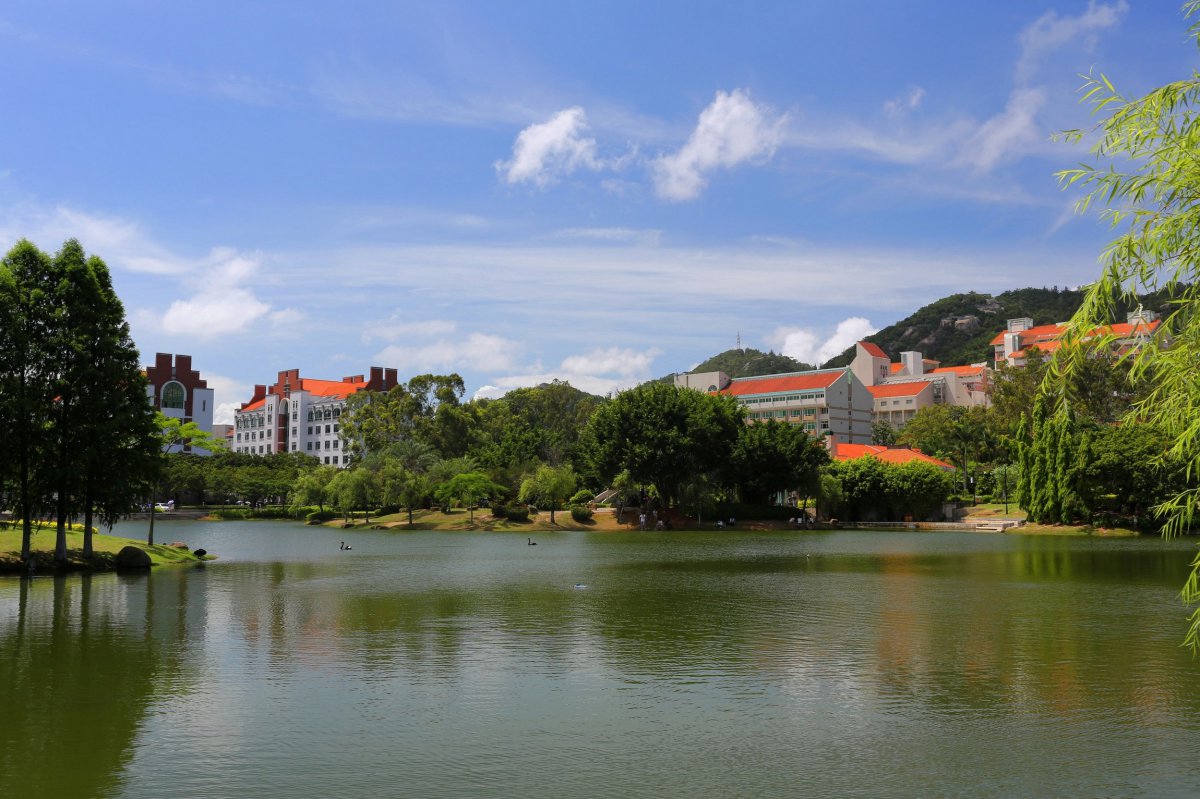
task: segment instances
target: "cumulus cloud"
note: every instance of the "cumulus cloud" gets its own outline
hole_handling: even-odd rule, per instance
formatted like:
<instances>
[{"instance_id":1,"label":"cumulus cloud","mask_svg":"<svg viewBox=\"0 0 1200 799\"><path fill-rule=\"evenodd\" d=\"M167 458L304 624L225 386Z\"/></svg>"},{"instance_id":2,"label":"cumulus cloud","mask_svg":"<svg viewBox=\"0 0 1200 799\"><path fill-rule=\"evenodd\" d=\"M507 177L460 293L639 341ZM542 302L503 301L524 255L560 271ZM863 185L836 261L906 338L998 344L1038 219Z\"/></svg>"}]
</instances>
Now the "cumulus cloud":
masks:
<instances>
[{"instance_id":1,"label":"cumulus cloud","mask_svg":"<svg viewBox=\"0 0 1200 799\"><path fill-rule=\"evenodd\" d=\"M234 413L242 404L250 399L252 387L249 383L205 370L201 374L206 381L209 388L213 389L215 406L213 422L217 424L232 424L234 420Z\"/></svg>"},{"instance_id":2,"label":"cumulus cloud","mask_svg":"<svg viewBox=\"0 0 1200 799\"><path fill-rule=\"evenodd\" d=\"M557 369L535 369L525 373L508 375L494 378L475 392L474 398L496 398L515 388L534 386L557 380L568 382L574 387L593 394L604 395L631 387L650 379L650 368L655 358L662 354L659 349L636 350L627 348L610 347L597 349L565 358Z\"/></svg>"},{"instance_id":3,"label":"cumulus cloud","mask_svg":"<svg viewBox=\"0 0 1200 799\"><path fill-rule=\"evenodd\" d=\"M862 317L850 317L839 322L833 333L825 337L809 328L793 327L778 327L768 338L768 342L777 350L783 354L806 363L819 365L840 354L859 340L876 332L877 328L867 319Z\"/></svg>"},{"instance_id":4,"label":"cumulus cloud","mask_svg":"<svg viewBox=\"0 0 1200 799\"><path fill-rule=\"evenodd\" d=\"M581 168L596 170L603 166L596 153L596 141L583 135L587 128L586 115L581 107L572 107L559 112L546 122L533 124L521 131L514 144L511 160L496 163L495 167L505 181L511 184L529 182L539 186L544 186Z\"/></svg>"},{"instance_id":5,"label":"cumulus cloud","mask_svg":"<svg viewBox=\"0 0 1200 799\"><path fill-rule=\"evenodd\" d=\"M767 107L754 104L745 90L736 89L729 93L718 91L714 100L700 115L698 123L688 140L678 152L660 157L654 163L654 178L656 193L662 198L674 201L695 200L707 184L707 174L718 168L732 168L743 163L770 159L782 139L786 116L775 116Z\"/></svg>"},{"instance_id":6,"label":"cumulus cloud","mask_svg":"<svg viewBox=\"0 0 1200 799\"><path fill-rule=\"evenodd\" d=\"M244 285L256 277L261 267L261 257L256 254L244 254L228 248L214 248L207 258L192 264L184 279L184 285L192 290L191 296L173 301L161 315L146 311L139 313L140 320L153 323L168 335L192 337L205 340L246 330L255 323L264 319L276 327L294 324L301 316L293 309L273 310L272 306L258 298L252 289Z\"/></svg>"}]
</instances>

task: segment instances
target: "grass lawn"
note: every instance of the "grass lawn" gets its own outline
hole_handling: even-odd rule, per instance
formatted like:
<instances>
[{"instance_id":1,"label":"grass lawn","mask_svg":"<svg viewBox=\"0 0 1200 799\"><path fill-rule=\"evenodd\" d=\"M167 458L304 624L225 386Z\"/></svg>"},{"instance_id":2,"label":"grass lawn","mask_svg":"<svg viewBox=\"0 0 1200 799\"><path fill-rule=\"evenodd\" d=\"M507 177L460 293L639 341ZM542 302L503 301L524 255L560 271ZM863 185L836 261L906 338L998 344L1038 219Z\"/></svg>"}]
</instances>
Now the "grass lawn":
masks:
<instances>
[{"instance_id":1,"label":"grass lawn","mask_svg":"<svg viewBox=\"0 0 1200 799\"><path fill-rule=\"evenodd\" d=\"M1005 513L1005 503L981 503L967 508L968 518L976 520L982 520L990 518L1025 519L1026 515L1025 511L1019 508L1015 502L1010 500L1008 504L1008 512Z\"/></svg>"},{"instance_id":2,"label":"grass lawn","mask_svg":"<svg viewBox=\"0 0 1200 799\"><path fill-rule=\"evenodd\" d=\"M81 526L67 531L68 568L74 570L112 570L115 556L124 546L130 545L146 550L155 566L198 563L202 561L189 551L164 545L147 546L144 541L99 534L93 536L94 561L89 563L83 559L83 535ZM35 525L31 541L31 551L37 563L39 573L49 573L54 571L53 558L56 539L56 529L54 524ZM0 526L0 572L22 572L20 557L22 532L19 526Z\"/></svg>"}]
</instances>

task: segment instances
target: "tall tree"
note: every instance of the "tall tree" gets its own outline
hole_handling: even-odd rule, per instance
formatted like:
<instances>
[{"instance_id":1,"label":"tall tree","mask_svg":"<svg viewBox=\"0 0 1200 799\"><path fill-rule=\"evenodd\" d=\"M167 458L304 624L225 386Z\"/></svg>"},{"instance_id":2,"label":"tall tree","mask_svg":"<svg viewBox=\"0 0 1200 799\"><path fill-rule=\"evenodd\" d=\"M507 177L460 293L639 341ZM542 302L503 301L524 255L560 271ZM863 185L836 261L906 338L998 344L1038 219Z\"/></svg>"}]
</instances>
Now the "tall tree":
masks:
<instances>
[{"instance_id":1,"label":"tall tree","mask_svg":"<svg viewBox=\"0 0 1200 799\"><path fill-rule=\"evenodd\" d=\"M1185 465L1192 482L1157 508L1165 519L1164 535L1174 535L1191 530L1200 498L1200 428L1200 373L1195 367L1200 354L1200 202L1200 161L1194 156L1200 148L1200 72L1154 89L1139 98L1125 97L1105 75L1088 77L1083 98L1103 117L1097 126L1092 153L1098 162L1058 172L1061 185L1086 189L1077 207L1084 212L1094 204L1104 206L1100 215L1121 233L1101 254L1103 265L1099 279L1088 287L1083 304L1072 318L1052 369L1057 386L1068 384L1093 351L1109 352L1117 336L1092 336L1097 327L1113 322L1119 305L1145 289L1169 288L1175 295L1170 312L1155 330L1144 329L1146 343L1125 352L1133 381L1146 381L1147 391L1134 405L1127 418L1145 420L1161 428L1171 440L1169 456ZM1200 603L1200 561L1198 557L1182 592L1187 602ZM1200 610L1195 609L1186 642L1195 651L1200 651ZM1200 0L1188 0L1183 7L1186 16L1194 20L1200 10ZM1063 135L1069 141L1081 141L1088 132L1076 129ZM1188 35L1200 45L1200 22L1193 21Z\"/></svg>"},{"instance_id":2,"label":"tall tree","mask_svg":"<svg viewBox=\"0 0 1200 799\"><path fill-rule=\"evenodd\" d=\"M52 406L52 364L48 356L53 288L50 284L50 258L27 240L21 240L5 256L0 265L0 420L6 432L6 454L0 461L0 468L10 484L15 484L16 510L22 521L21 557L24 562L30 558L33 516L41 498L39 465L45 453L47 429Z\"/></svg>"},{"instance_id":3,"label":"tall tree","mask_svg":"<svg viewBox=\"0 0 1200 799\"><path fill-rule=\"evenodd\" d=\"M828 454L821 441L809 435L800 426L769 420L765 422L746 425L741 428L731 456L731 477L741 490L743 501L755 503L766 502L774 492L801 491L806 497L815 487L820 468L829 462Z\"/></svg>"},{"instance_id":4,"label":"tall tree","mask_svg":"<svg viewBox=\"0 0 1200 799\"><path fill-rule=\"evenodd\" d=\"M556 509L568 499L575 490L577 482L576 474L569 465L556 467L544 464L539 467L522 482L519 494L519 501L536 504L545 509L549 509L551 514L550 523L555 524L554 514Z\"/></svg>"}]
</instances>

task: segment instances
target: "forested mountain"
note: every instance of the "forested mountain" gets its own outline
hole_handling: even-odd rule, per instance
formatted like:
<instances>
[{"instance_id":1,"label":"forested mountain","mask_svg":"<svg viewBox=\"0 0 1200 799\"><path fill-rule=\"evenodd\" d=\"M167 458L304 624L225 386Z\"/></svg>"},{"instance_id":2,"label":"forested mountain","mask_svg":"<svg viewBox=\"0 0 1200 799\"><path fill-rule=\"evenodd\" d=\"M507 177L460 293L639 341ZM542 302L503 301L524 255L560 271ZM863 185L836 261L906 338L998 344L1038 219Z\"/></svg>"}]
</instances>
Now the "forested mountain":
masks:
<instances>
[{"instance_id":1,"label":"forested mountain","mask_svg":"<svg viewBox=\"0 0 1200 799\"><path fill-rule=\"evenodd\" d=\"M925 306L906 318L865 338L879 346L895 360L901 351L920 351L928 358L941 361L945 366L983 362L991 358L990 340L1005 328L1008 318L1032 317L1035 325L1049 324L1066 321L1082 303L1083 291L1054 288L1027 288L1008 291L994 296L975 292L951 295ZM1141 303L1146 309L1163 311L1167 298L1163 292L1141 296ZM848 365L855 352L853 346L824 364L824 368ZM1119 321L1124 321L1124 314L1135 308L1121 305Z\"/></svg>"}]
</instances>

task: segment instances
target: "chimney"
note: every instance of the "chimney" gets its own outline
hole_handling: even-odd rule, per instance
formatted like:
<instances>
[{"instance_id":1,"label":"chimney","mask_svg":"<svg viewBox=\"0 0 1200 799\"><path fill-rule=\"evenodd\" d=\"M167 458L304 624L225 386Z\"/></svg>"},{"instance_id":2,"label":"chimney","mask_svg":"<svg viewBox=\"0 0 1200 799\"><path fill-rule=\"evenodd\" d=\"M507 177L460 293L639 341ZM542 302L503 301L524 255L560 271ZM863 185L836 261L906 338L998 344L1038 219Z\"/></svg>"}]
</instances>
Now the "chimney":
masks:
<instances>
[{"instance_id":1,"label":"chimney","mask_svg":"<svg viewBox=\"0 0 1200 799\"><path fill-rule=\"evenodd\" d=\"M1029 329L1034 326L1032 318L1023 317L1021 318L1009 319L1007 322L1007 332L1014 333L1021 332Z\"/></svg>"},{"instance_id":2,"label":"chimney","mask_svg":"<svg viewBox=\"0 0 1200 799\"><path fill-rule=\"evenodd\" d=\"M395 387L398 383L398 373L396 368L388 368L384 370L384 389L389 390Z\"/></svg>"},{"instance_id":3,"label":"chimney","mask_svg":"<svg viewBox=\"0 0 1200 799\"><path fill-rule=\"evenodd\" d=\"M908 376L915 377L922 376L924 372L923 354L919 352L908 351L900 353L901 362L905 371Z\"/></svg>"}]
</instances>

